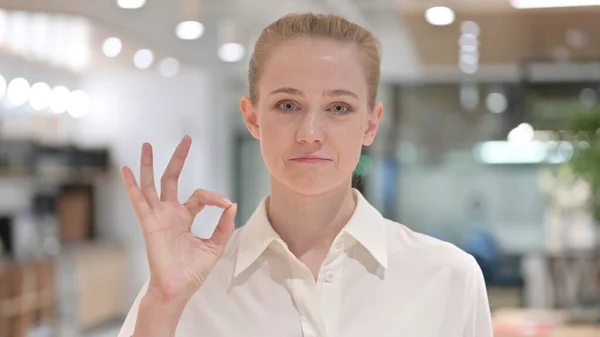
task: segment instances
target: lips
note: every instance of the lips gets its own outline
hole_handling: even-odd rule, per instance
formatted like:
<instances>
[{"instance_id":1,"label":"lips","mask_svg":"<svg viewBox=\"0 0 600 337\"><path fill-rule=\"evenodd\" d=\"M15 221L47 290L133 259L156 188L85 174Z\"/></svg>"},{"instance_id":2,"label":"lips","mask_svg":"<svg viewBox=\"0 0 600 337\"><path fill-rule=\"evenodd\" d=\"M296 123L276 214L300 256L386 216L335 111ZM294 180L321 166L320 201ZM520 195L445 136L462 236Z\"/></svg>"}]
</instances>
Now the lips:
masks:
<instances>
[{"instance_id":1,"label":"lips","mask_svg":"<svg viewBox=\"0 0 600 337\"><path fill-rule=\"evenodd\" d=\"M304 156L290 159L292 160L290 161L301 163L321 163L328 162L332 161L330 159L317 156L313 156L312 155L308 156Z\"/></svg>"}]
</instances>

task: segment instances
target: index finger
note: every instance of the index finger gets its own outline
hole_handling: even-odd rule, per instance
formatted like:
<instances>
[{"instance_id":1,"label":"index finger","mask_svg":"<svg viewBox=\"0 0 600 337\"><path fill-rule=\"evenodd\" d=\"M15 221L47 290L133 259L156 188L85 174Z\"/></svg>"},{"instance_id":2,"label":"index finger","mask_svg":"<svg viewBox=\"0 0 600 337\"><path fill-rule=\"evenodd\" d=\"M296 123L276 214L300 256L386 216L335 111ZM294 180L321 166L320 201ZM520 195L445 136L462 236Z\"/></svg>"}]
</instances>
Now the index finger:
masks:
<instances>
[{"instance_id":1,"label":"index finger","mask_svg":"<svg viewBox=\"0 0 600 337\"><path fill-rule=\"evenodd\" d=\"M178 201L178 181L184 165L185 159L187 158L191 145L191 137L186 135L178 145L161 179L161 201Z\"/></svg>"},{"instance_id":2,"label":"index finger","mask_svg":"<svg viewBox=\"0 0 600 337\"><path fill-rule=\"evenodd\" d=\"M201 189L197 189L184 204L184 205L190 212L194 216L200 212L205 206L214 206L226 209L232 205L232 202L222 195L218 193Z\"/></svg>"},{"instance_id":3,"label":"index finger","mask_svg":"<svg viewBox=\"0 0 600 337\"><path fill-rule=\"evenodd\" d=\"M141 222L148 214L149 214L151 210L144 197L135 179L134 175L132 171L129 167L125 166L121 168L121 172L125 186L132 204Z\"/></svg>"}]
</instances>

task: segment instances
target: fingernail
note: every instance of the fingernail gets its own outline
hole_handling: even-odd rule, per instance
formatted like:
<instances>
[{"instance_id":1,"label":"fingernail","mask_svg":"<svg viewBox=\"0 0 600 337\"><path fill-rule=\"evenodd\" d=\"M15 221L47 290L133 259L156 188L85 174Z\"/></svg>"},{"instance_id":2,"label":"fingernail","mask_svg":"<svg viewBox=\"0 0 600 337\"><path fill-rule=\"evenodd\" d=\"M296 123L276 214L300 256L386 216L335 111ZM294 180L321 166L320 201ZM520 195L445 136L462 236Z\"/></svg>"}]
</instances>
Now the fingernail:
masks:
<instances>
[{"instance_id":1,"label":"fingernail","mask_svg":"<svg viewBox=\"0 0 600 337\"><path fill-rule=\"evenodd\" d=\"M223 202L230 206L233 204L232 201L228 200L230 199L225 198L221 199L223 200Z\"/></svg>"}]
</instances>

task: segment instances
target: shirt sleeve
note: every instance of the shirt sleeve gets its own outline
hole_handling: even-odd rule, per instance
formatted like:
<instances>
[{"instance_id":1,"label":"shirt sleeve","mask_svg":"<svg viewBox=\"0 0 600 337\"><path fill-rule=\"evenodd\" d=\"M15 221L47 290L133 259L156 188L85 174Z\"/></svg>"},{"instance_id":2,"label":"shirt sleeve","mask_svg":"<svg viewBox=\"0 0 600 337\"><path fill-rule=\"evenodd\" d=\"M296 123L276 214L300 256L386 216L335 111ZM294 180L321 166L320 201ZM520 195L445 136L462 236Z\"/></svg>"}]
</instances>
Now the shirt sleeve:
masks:
<instances>
[{"instance_id":1,"label":"shirt sleeve","mask_svg":"<svg viewBox=\"0 0 600 337\"><path fill-rule=\"evenodd\" d=\"M465 320L463 337L493 337L493 331L491 315L486 287L482 271L473 257L471 270L470 281L466 295L465 307Z\"/></svg>"},{"instance_id":2,"label":"shirt sleeve","mask_svg":"<svg viewBox=\"0 0 600 337\"><path fill-rule=\"evenodd\" d=\"M118 337L131 337L134 332L137 319L137 315L139 310L140 303L146 293L148 285L148 282L146 282L138 294L127 315L118 335Z\"/></svg>"}]
</instances>

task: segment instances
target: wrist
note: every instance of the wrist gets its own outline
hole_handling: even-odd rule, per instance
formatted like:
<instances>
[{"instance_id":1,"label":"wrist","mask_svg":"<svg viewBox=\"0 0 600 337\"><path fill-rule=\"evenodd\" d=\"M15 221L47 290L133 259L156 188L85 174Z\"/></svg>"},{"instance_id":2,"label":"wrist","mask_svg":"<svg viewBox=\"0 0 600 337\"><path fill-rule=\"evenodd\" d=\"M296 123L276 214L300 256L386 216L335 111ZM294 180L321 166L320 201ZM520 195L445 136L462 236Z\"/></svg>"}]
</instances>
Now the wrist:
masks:
<instances>
[{"instance_id":1,"label":"wrist","mask_svg":"<svg viewBox=\"0 0 600 337\"><path fill-rule=\"evenodd\" d=\"M158 307L169 308L177 310L177 309L185 307L191 296L180 294L172 294L161 291L151 286L149 286L143 301L150 305Z\"/></svg>"},{"instance_id":2,"label":"wrist","mask_svg":"<svg viewBox=\"0 0 600 337\"><path fill-rule=\"evenodd\" d=\"M149 287L139 306L135 329L134 336L155 337L174 336L179 321L190 298L180 297L174 297L166 296L162 293L154 289Z\"/></svg>"}]
</instances>

